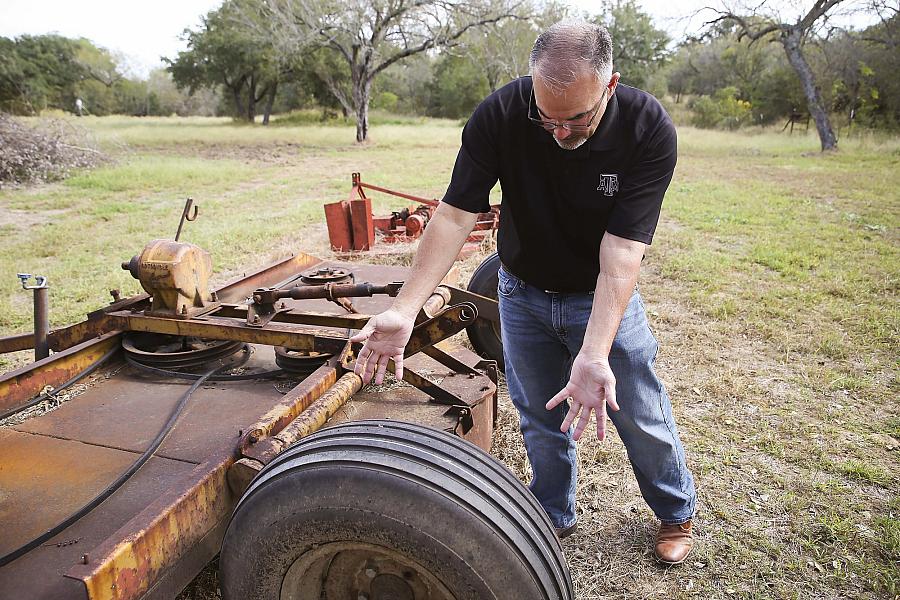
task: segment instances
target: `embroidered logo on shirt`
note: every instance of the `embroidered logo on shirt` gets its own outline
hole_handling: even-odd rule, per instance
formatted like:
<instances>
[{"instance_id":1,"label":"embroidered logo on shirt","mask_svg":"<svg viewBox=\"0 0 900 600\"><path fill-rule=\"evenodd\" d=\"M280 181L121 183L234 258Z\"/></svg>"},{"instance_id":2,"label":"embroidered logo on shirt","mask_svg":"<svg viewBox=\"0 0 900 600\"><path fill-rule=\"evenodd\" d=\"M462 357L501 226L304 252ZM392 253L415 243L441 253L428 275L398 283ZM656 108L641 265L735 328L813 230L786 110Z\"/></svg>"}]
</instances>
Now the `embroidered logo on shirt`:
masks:
<instances>
[{"instance_id":1,"label":"embroidered logo on shirt","mask_svg":"<svg viewBox=\"0 0 900 600\"><path fill-rule=\"evenodd\" d=\"M619 184L617 174L600 174L599 184L596 191L602 191L605 196L613 196L613 194L619 190Z\"/></svg>"}]
</instances>

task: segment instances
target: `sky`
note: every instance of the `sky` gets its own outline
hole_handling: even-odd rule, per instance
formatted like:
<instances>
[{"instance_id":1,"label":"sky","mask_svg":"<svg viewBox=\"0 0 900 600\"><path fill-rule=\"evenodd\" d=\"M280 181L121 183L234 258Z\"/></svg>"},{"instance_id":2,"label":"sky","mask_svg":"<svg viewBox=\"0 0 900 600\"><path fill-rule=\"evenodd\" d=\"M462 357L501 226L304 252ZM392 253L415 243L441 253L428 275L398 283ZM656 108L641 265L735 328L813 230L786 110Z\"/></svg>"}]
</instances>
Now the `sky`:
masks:
<instances>
[{"instance_id":1,"label":"sky","mask_svg":"<svg viewBox=\"0 0 900 600\"><path fill-rule=\"evenodd\" d=\"M161 66L160 56L173 58L186 46L179 38L184 29L198 27L201 16L220 5L222 0L156 0L150 4L132 0L0 0L0 36L10 38L25 34L35 35L53 33L73 38L82 37L121 56L129 75L144 77L151 69ZM686 31L694 33L702 23L702 18L686 18L705 6L716 4L715 0L639 0L643 10L652 16L657 26L668 31L673 38L680 39ZM590 12L597 12L598 0L568 0L571 5ZM799 4L795 1L781 0L790 4Z\"/></svg>"}]
</instances>

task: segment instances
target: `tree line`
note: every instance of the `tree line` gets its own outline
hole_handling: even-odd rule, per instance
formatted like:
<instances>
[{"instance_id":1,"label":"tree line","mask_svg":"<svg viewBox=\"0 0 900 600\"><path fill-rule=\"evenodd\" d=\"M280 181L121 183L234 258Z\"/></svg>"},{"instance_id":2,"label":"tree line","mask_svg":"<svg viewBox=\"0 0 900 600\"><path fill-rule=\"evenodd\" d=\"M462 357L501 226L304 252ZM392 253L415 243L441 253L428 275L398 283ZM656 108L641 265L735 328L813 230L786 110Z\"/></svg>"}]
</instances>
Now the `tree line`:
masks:
<instances>
[{"instance_id":1,"label":"tree line","mask_svg":"<svg viewBox=\"0 0 900 600\"><path fill-rule=\"evenodd\" d=\"M635 0L611 0L594 15L580 15L560 3L514 0L225 0L221 7L205 15L199 28L184 31L187 50L165 60L168 66L145 80L127 79L115 57L87 41L50 36L23 36L14 40L0 39L0 109L21 115L51 107L70 110L77 95L93 113L158 114L230 114L239 120L268 122L272 114L312 106L356 120L358 141L366 140L370 107L408 114L463 118L489 92L528 72L528 54L535 37L546 26L562 18L580 16L608 26L614 41L614 64L624 83L648 90L668 102L679 103L686 99L697 126L733 128L812 117L825 150L836 145L836 131L857 127L892 129L900 127L899 22L897 0L870 0L861 8L877 18L875 24L856 31L832 27L830 17L846 0L816 0L793 21L782 21L762 3L742 12L715 10L697 34L675 44Z\"/></svg>"},{"instance_id":2,"label":"tree line","mask_svg":"<svg viewBox=\"0 0 900 600\"><path fill-rule=\"evenodd\" d=\"M220 111L218 93L212 90L201 90L194 96L179 90L167 69L155 69L145 78L127 77L123 59L85 39L71 39L56 35L23 36L13 39L0 37L0 111L16 115L33 115L49 109L75 112L77 99L81 99L84 113L96 115L120 114L140 116L160 115L212 115Z\"/></svg>"}]
</instances>

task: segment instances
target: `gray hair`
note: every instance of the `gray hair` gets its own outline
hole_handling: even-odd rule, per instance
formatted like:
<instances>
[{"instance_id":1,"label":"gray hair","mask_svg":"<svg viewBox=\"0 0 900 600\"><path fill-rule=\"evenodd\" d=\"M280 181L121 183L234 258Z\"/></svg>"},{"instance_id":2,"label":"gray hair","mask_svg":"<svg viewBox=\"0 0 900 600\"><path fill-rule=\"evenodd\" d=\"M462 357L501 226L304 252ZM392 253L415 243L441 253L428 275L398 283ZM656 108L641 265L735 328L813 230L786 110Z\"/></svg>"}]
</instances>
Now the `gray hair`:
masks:
<instances>
[{"instance_id":1,"label":"gray hair","mask_svg":"<svg viewBox=\"0 0 900 600\"><path fill-rule=\"evenodd\" d=\"M582 21L567 20L558 22L539 35L535 42L530 55L529 65L532 76L539 70L542 81L555 93L561 93L589 68L604 85L610 80L612 73L612 42L610 34L604 26Z\"/></svg>"}]
</instances>

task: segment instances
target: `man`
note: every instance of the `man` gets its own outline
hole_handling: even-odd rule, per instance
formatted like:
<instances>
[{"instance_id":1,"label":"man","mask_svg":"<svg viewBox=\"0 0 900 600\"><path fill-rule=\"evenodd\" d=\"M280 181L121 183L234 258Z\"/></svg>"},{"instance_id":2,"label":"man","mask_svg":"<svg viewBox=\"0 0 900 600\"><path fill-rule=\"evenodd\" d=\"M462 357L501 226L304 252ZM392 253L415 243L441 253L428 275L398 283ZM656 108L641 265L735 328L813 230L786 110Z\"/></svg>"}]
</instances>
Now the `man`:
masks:
<instances>
[{"instance_id":1,"label":"man","mask_svg":"<svg viewBox=\"0 0 900 600\"><path fill-rule=\"evenodd\" d=\"M389 310L373 318L353 340L364 343L355 368L365 381L382 382L389 358L394 358L398 378L402 377L402 354L420 307L448 271L479 213L488 209L488 193L499 179L504 194L498 242L501 261L498 294L506 375L511 399L519 411L521 428L534 476L530 486L562 538L575 530L576 444L595 412L598 439L605 439L607 408L627 451L643 496L661 522L655 546L656 557L665 564L680 564L693 547L691 524L697 498L674 422L668 397L652 366L657 350L636 285L643 253L655 230L664 193L672 177L676 158L676 138L673 124L657 101L647 93L619 84L619 73L612 73L612 42L606 29L589 23L561 22L539 35L530 58L531 76L511 82L481 103L465 127L450 186L422 238L411 276Z\"/></svg>"}]
</instances>

